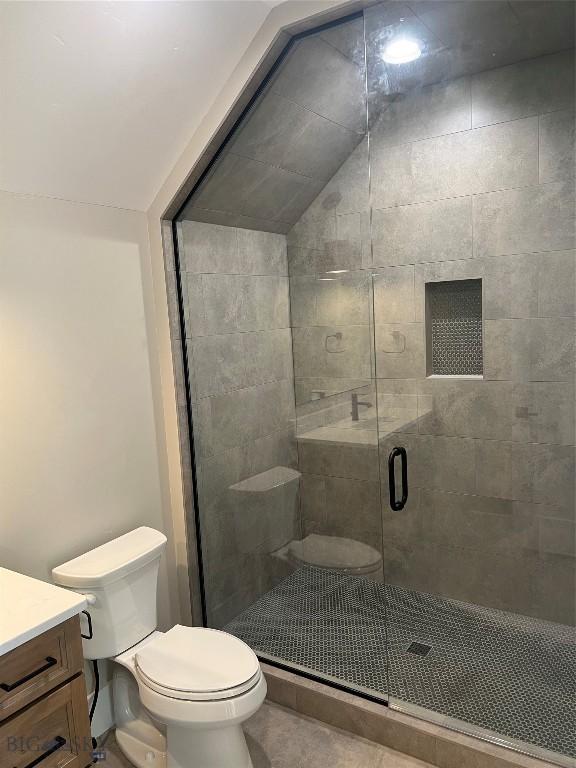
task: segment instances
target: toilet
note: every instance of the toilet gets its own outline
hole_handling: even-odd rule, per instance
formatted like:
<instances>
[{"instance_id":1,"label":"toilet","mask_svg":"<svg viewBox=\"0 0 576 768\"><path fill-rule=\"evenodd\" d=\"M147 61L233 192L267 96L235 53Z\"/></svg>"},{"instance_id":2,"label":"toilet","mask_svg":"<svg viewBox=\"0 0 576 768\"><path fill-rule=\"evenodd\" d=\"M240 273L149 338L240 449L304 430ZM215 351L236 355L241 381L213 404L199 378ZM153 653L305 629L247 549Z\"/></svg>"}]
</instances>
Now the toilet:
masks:
<instances>
[{"instance_id":1,"label":"toilet","mask_svg":"<svg viewBox=\"0 0 576 768\"><path fill-rule=\"evenodd\" d=\"M158 631L156 597L159 562L167 540L162 533L147 527L140 527L53 569L52 573L55 583L85 595L88 603L86 620L82 626L84 656L88 659L110 659L113 663L113 701L117 743L128 759L140 768L253 768L241 725L261 707L266 695L266 683L257 657L250 647L236 637L218 630L177 625L165 632Z\"/></svg>"},{"instance_id":2,"label":"toilet","mask_svg":"<svg viewBox=\"0 0 576 768\"><path fill-rule=\"evenodd\" d=\"M287 564L290 571L307 566L332 570L347 575L364 576L375 581L383 581L383 563L381 553L370 545L350 538L312 533L301 539L298 535L300 472L290 467L277 466L247 478L229 487L230 505L235 526L234 539L241 551L248 554L267 554Z\"/></svg>"}]
</instances>

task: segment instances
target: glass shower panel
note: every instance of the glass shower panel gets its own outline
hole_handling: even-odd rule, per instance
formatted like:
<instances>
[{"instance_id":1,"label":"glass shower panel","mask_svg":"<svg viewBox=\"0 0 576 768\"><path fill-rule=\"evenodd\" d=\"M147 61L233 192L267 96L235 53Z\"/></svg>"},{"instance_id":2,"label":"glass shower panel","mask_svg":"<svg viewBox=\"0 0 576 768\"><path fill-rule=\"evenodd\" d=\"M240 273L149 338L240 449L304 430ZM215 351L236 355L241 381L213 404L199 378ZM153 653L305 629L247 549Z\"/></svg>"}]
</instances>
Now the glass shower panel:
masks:
<instances>
[{"instance_id":1,"label":"glass shower panel","mask_svg":"<svg viewBox=\"0 0 576 768\"><path fill-rule=\"evenodd\" d=\"M282 661L350 685L386 693L384 605L379 602L377 621L368 622L366 612L383 580L381 515L372 318L373 307L369 223L365 50L362 15L296 38L179 218L178 231L186 326L186 347L193 428L204 592L208 625L231 631L246 641L264 658Z\"/></svg>"},{"instance_id":2,"label":"glass shower panel","mask_svg":"<svg viewBox=\"0 0 576 768\"><path fill-rule=\"evenodd\" d=\"M574 4L560 2L420 2L377 5L365 10L367 57L376 376L382 491L383 541L387 596L390 703L471 733L496 738L567 765L576 755L574 720L576 652L575 634L574 373ZM388 462L394 448L407 452L408 498L404 508L391 509ZM396 459L396 500L402 496L399 455Z\"/></svg>"}]
</instances>

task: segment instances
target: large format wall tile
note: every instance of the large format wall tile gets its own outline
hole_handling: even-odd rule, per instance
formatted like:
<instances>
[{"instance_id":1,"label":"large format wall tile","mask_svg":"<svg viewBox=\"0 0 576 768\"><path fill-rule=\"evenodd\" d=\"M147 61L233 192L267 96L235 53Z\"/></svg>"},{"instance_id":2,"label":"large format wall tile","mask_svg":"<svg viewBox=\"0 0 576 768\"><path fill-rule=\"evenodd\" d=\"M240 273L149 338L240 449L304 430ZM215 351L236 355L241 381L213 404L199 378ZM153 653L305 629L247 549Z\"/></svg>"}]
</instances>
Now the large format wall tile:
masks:
<instances>
[{"instance_id":1,"label":"large format wall tile","mask_svg":"<svg viewBox=\"0 0 576 768\"><path fill-rule=\"evenodd\" d=\"M297 245L291 245L287 247L288 271L290 276L313 276L318 271L316 265L321 252L319 249L304 247Z\"/></svg>"},{"instance_id":2,"label":"large format wall tile","mask_svg":"<svg viewBox=\"0 0 576 768\"><path fill-rule=\"evenodd\" d=\"M573 516L575 495L574 482L574 447L542 444L475 440L476 460L476 492L482 495L546 505L556 509L556 514Z\"/></svg>"},{"instance_id":3,"label":"large format wall tile","mask_svg":"<svg viewBox=\"0 0 576 768\"><path fill-rule=\"evenodd\" d=\"M370 387L370 380L366 379L313 376L314 377L296 377L294 382L295 386L295 394L296 404L302 406L320 399L336 395L356 389Z\"/></svg>"},{"instance_id":4,"label":"large format wall tile","mask_svg":"<svg viewBox=\"0 0 576 768\"><path fill-rule=\"evenodd\" d=\"M528 384L515 382L512 386L511 397L511 423L510 440L527 443L543 443L573 445L575 438L575 424L576 418L574 388L574 382L533 382Z\"/></svg>"},{"instance_id":5,"label":"large format wall tile","mask_svg":"<svg viewBox=\"0 0 576 768\"><path fill-rule=\"evenodd\" d=\"M373 272L374 298L374 321L376 325L393 322L414 322L415 318L414 295L414 266L398 266L383 269Z\"/></svg>"},{"instance_id":6,"label":"large format wall tile","mask_svg":"<svg viewBox=\"0 0 576 768\"><path fill-rule=\"evenodd\" d=\"M359 442L376 446L377 441L376 428L376 412L369 409L374 406L376 397L373 383L369 382L363 385L359 381L351 387L351 379L330 380L315 379L325 386L333 381L337 382L339 387L336 391L316 390L315 397L310 398L308 402L299 402L297 409L297 433L299 437L309 438L309 432L323 426L322 438L330 441L345 442ZM363 404L359 409L359 423L355 426L363 431L358 435L355 431L354 426L351 420L352 402L352 395L356 395ZM366 402L371 407L365 407Z\"/></svg>"},{"instance_id":7,"label":"large format wall tile","mask_svg":"<svg viewBox=\"0 0 576 768\"><path fill-rule=\"evenodd\" d=\"M203 278L202 274L195 274L185 273L181 275L182 285L183 310L185 330L188 337L204 335L206 330L204 307Z\"/></svg>"},{"instance_id":8,"label":"large format wall tile","mask_svg":"<svg viewBox=\"0 0 576 768\"><path fill-rule=\"evenodd\" d=\"M293 375L291 330L288 328L278 330L253 333L240 334L245 361L247 386L252 386L270 381L288 379L292 381Z\"/></svg>"},{"instance_id":9,"label":"large format wall tile","mask_svg":"<svg viewBox=\"0 0 576 768\"><path fill-rule=\"evenodd\" d=\"M419 434L452 435L494 440L511 440L521 442L555 443L569 445L574 444L574 387L572 383L556 382L541 382L523 383L500 381L447 381L428 379L419 383L417 427Z\"/></svg>"},{"instance_id":10,"label":"large format wall tile","mask_svg":"<svg viewBox=\"0 0 576 768\"><path fill-rule=\"evenodd\" d=\"M184 221L179 224L181 231L180 241L183 246L183 260L181 255L184 271L194 273L241 273L245 271L245 266L241 262L238 251L237 229L198 222Z\"/></svg>"},{"instance_id":11,"label":"large format wall tile","mask_svg":"<svg viewBox=\"0 0 576 768\"><path fill-rule=\"evenodd\" d=\"M271 90L310 110L354 131L364 133L366 129L366 116L364 74L363 62L356 63L319 37L313 36L298 41L292 48L288 57L271 82ZM363 36L360 24L357 30L358 40Z\"/></svg>"},{"instance_id":12,"label":"large format wall tile","mask_svg":"<svg viewBox=\"0 0 576 768\"><path fill-rule=\"evenodd\" d=\"M229 487L249 477L277 466L297 467L298 461L297 447L293 428L272 433L214 455L210 457L205 457L197 464L198 485L201 504L210 504L229 491ZM217 509L224 509L222 505Z\"/></svg>"},{"instance_id":13,"label":"large format wall tile","mask_svg":"<svg viewBox=\"0 0 576 768\"><path fill-rule=\"evenodd\" d=\"M539 522L529 511L521 508L515 508L512 501L482 496L447 493L442 491L421 489L420 494L420 504L416 514L418 522L417 532L421 540L446 546L448 541L452 547L471 549L481 552L493 552L507 553L513 557L526 553L535 552L538 548Z\"/></svg>"},{"instance_id":14,"label":"large format wall tile","mask_svg":"<svg viewBox=\"0 0 576 768\"><path fill-rule=\"evenodd\" d=\"M424 322L426 315L426 285L430 283L475 279L484 279L486 270L485 266L486 260L468 258L464 257L445 261L438 260L431 263L424 263L415 265L415 317L418 322ZM483 284L483 294L486 288Z\"/></svg>"},{"instance_id":15,"label":"large format wall tile","mask_svg":"<svg viewBox=\"0 0 576 768\"><path fill-rule=\"evenodd\" d=\"M370 140L379 147L405 143L466 130L472 128L471 121L470 82L467 77L457 80L413 90L398 96L380 115L371 129Z\"/></svg>"},{"instance_id":16,"label":"large format wall tile","mask_svg":"<svg viewBox=\"0 0 576 768\"><path fill-rule=\"evenodd\" d=\"M574 208L575 204L574 183L559 183L543 185L477 195L473 199L474 252L475 257L573 249L575 244Z\"/></svg>"},{"instance_id":17,"label":"large format wall tile","mask_svg":"<svg viewBox=\"0 0 576 768\"><path fill-rule=\"evenodd\" d=\"M195 401L203 397L220 394L247 386L247 380L243 344L243 334L228 334L201 337L187 341L190 365L191 389L192 399Z\"/></svg>"},{"instance_id":18,"label":"large format wall tile","mask_svg":"<svg viewBox=\"0 0 576 768\"><path fill-rule=\"evenodd\" d=\"M370 275L364 270L341 275L337 274L324 275L320 277L312 276L290 277L290 305L292 326L331 325L361 325L370 323L371 289Z\"/></svg>"},{"instance_id":19,"label":"large format wall tile","mask_svg":"<svg viewBox=\"0 0 576 768\"><path fill-rule=\"evenodd\" d=\"M558 555L575 558L576 554L576 527L574 521L567 520L560 518L549 518L539 518L539 550L542 555Z\"/></svg>"},{"instance_id":20,"label":"large format wall tile","mask_svg":"<svg viewBox=\"0 0 576 768\"><path fill-rule=\"evenodd\" d=\"M234 153L276 166L317 179L329 180L361 140L362 136L272 92L267 92L257 104L229 145Z\"/></svg>"},{"instance_id":21,"label":"large format wall tile","mask_svg":"<svg viewBox=\"0 0 576 768\"><path fill-rule=\"evenodd\" d=\"M564 109L574 101L574 60L572 52L567 51L480 73L472 78L472 125L476 127Z\"/></svg>"},{"instance_id":22,"label":"large format wall tile","mask_svg":"<svg viewBox=\"0 0 576 768\"><path fill-rule=\"evenodd\" d=\"M478 504L489 504L484 499L495 499L518 502L519 506L512 508L517 512L574 520L574 486L575 448L571 446L421 435L389 435L380 445L381 478L386 478L386 462L393 445L403 445L408 452L411 489L415 488L479 496ZM418 499L418 507L425 513L427 507L422 507L422 490ZM497 509L505 510L506 506L499 504Z\"/></svg>"},{"instance_id":23,"label":"large format wall tile","mask_svg":"<svg viewBox=\"0 0 576 768\"><path fill-rule=\"evenodd\" d=\"M403 380L399 379L378 379L376 383L378 414L378 434L380 439L392 433L418 433L418 381L414 379Z\"/></svg>"},{"instance_id":24,"label":"large format wall tile","mask_svg":"<svg viewBox=\"0 0 576 768\"><path fill-rule=\"evenodd\" d=\"M315 522L329 526L340 531L345 530L348 538L355 539L355 531L370 531L379 532L381 528L379 482L371 480L360 480L322 475L302 475L302 511L305 522Z\"/></svg>"},{"instance_id":25,"label":"large format wall tile","mask_svg":"<svg viewBox=\"0 0 576 768\"><path fill-rule=\"evenodd\" d=\"M574 374L574 318L531 318L527 319L486 320L484 324L484 376L488 379L496 379L526 381L571 381Z\"/></svg>"},{"instance_id":26,"label":"large format wall tile","mask_svg":"<svg viewBox=\"0 0 576 768\"><path fill-rule=\"evenodd\" d=\"M288 275L286 237L274 233L237 229L238 251L239 262L241 266L248 274L259 275Z\"/></svg>"},{"instance_id":27,"label":"large format wall tile","mask_svg":"<svg viewBox=\"0 0 576 768\"><path fill-rule=\"evenodd\" d=\"M187 347L191 353L192 396L194 400L272 381L292 378L291 329L280 330L206 336L190 340Z\"/></svg>"},{"instance_id":28,"label":"large format wall tile","mask_svg":"<svg viewBox=\"0 0 576 768\"><path fill-rule=\"evenodd\" d=\"M324 211L322 215L315 217L302 217L287 235L291 275L312 274L337 270L357 270L371 265L370 217L367 211L338 214Z\"/></svg>"},{"instance_id":29,"label":"large format wall tile","mask_svg":"<svg viewBox=\"0 0 576 768\"><path fill-rule=\"evenodd\" d=\"M377 208L442 199L538 183L538 118L534 117L388 148L375 148L372 158L373 206Z\"/></svg>"},{"instance_id":30,"label":"large format wall tile","mask_svg":"<svg viewBox=\"0 0 576 768\"><path fill-rule=\"evenodd\" d=\"M303 215L304 217L317 218L329 212L333 214L342 214L354 212L366 211L369 206L369 182L368 141L364 137L361 142L345 161L337 172L329 181Z\"/></svg>"},{"instance_id":31,"label":"large format wall tile","mask_svg":"<svg viewBox=\"0 0 576 768\"><path fill-rule=\"evenodd\" d=\"M576 251L569 250L555 253L543 254L535 257L538 261L538 313L540 317L573 316L576 311L576 293L574 289L576 277Z\"/></svg>"},{"instance_id":32,"label":"large format wall tile","mask_svg":"<svg viewBox=\"0 0 576 768\"><path fill-rule=\"evenodd\" d=\"M570 556L552 556L548 555L545 560L538 562L534 577L534 602L530 614L555 622L570 625L576 625L576 602L574 598L574 585L576 581L576 559Z\"/></svg>"},{"instance_id":33,"label":"large format wall tile","mask_svg":"<svg viewBox=\"0 0 576 768\"><path fill-rule=\"evenodd\" d=\"M284 169L226 152L220 159L193 200L194 206L189 213L193 214L198 209L235 214L287 224L297 220L301 214L317 195L324 183Z\"/></svg>"},{"instance_id":34,"label":"large format wall tile","mask_svg":"<svg viewBox=\"0 0 576 768\"><path fill-rule=\"evenodd\" d=\"M425 376L426 364L424 329L423 323L388 323L375 326L376 374L378 379L393 378L399 379L418 378Z\"/></svg>"},{"instance_id":35,"label":"large format wall tile","mask_svg":"<svg viewBox=\"0 0 576 768\"><path fill-rule=\"evenodd\" d=\"M401 546L385 539L384 559L386 564L386 578L392 583L427 592L433 591L457 600L461 600L517 613L534 615L534 558L517 556L513 558L507 553L490 553L447 545L430 544L425 541L415 539L410 546ZM433 587L430 580L432 574L435 576Z\"/></svg>"},{"instance_id":36,"label":"large format wall tile","mask_svg":"<svg viewBox=\"0 0 576 768\"><path fill-rule=\"evenodd\" d=\"M415 317L417 321L425 321L425 287L427 283L443 281L482 279L483 316L487 319L543 317L566 317L575 315L576 293L574 289L576 274L576 253L572 251L555 251L546 253L534 253L436 262L415 265Z\"/></svg>"},{"instance_id":37,"label":"large format wall tile","mask_svg":"<svg viewBox=\"0 0 576 768\"><path fill-rule=\"evenodd\" d=\"M506 318L549 317L566 317L574 314L576 295L574 289L576 256L573 250L536 254L529 254L473 260L482 264L484 281L483 286L485 301L485 317L489 319Z\"/></svg>"},{"instance_id":38,"label":"large format wall tile","mask_svg":"<svg viewBox=\"0 0 576 768\"><path fill-rule=\"evenodd\" d=\"M339 477L361 480L369 480L378 481L379 477L378 452L376 445L360 445L340 443L332 443L316 440L298 439L298 451L299 469L304 474L311 475Z\"/></svg>"},{"instance_id":39,"label":"large format wall tile","mask_svg":"<svg viewBox=\"0 0 576 768\"><path fill-rule=\"evenodd\" d=\"M508 382L492 382L478 381L425 379L419 383L418 408L418 430L420 434L448 435L489 439L505 439L510 436L511 422L511 387Z\"/></svg>"},{"instance_id":40,"label":"large format wall tile","mask_svg":"<svg viewBox=\"0 0 576 768\"><path fill-rule=\"evenodd\" d=\"M475 446L478 440L466 438L407 434L393 434L382 439L380 444L381 478L387 486L387 462L389 454L394 446L404 446L408 452L409 462L410 483L412 487L434 489L464 493L474 493L476 488L475 461L476 451ZM386 491L383 497L388 497Z\"/></svg>"},{"instance_id":41,"label":"large format wall tile","mask_svg":"<svg viewBox=\"0 0 576 768\"><path fill-rule=\"evenodd\" d=\"M250 442L275 432L288 430L294 421L294 401L292 381L286 380L233 391L223 395L205 398L194 404L193 409L194 437L201 457L210 456Z\"/></svg>"},{"instance_id":42,"label":"large format wall tile","mask_svg":"<svg viewBox=\"0 0 576 768\"><path fill-rule=\"evenodd\" d=\"M356 377L371 378L371 366L370 331L368 326L313 326L293 329L293 343L294 371L296 377L305 377L352 378Z\"/></svg>"},{"instance_id":43,"label":"large format wall tile","mask_svg":"<svg viewBox=\"0 0 576 768\"><path fill-rule=\"evenodd\" d=\"M576 126L574 109L562 111L540 116L539 171L539 179L541 183L566 180L572 178L576 175Z\"/></svg>"},{"instance_id":44,"label":"large format wall tile","mask_svg":"<svg viewBox=\"0 0 576 768\"><path fill-rule=\"evenodd\" d=\"M468 258L472 256L472 202L470 198L455 198L449 200L388 208L373 211L373 239L374 265L397 265L446 260Z\"/></svg>"},{"instance_id":45,"label":"large format wall tile","mask_svg":"<svg viewBox=\"0 0 576 768\"><path fill-rule=\"evenodd\" d=\"M288 277L277 276L223 275L202 275L205 327L205 334L216 334L289 327Z\"/></svg>"}]
</instances>

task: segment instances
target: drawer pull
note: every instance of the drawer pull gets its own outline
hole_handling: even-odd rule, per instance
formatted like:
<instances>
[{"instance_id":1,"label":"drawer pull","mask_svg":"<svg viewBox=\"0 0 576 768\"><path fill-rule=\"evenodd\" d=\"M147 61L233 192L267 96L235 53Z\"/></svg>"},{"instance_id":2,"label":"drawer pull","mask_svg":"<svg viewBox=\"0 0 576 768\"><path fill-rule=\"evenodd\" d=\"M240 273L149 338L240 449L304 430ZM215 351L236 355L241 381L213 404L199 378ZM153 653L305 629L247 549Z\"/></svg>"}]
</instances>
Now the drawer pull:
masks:
<instances>
[{"instance_id":1,"label":"drawer pull","mask_svg":"<svg viewBox=\"0 0 576 768\"><path fill-rule=\"evenodd\" d=\"M37 765L42 761L58 750L66 744L66 739L60 736L54 738L52 746L34 760L27 764L24 768L33 768Z\"/></svg>"},{"instance_id":2,"label":"drawer pull","mask_svg":"<svg viewBox=\"0 0 576 768\"><path fill-rule=\"evenodd\" d=\"M10 692L36 676L46 671L50 668L58 663L56 659L48 655L45 660L45 664L33 672L11 684L5 683L0 683L0 689L6 692Z\"/></svg>"}]
</instances>

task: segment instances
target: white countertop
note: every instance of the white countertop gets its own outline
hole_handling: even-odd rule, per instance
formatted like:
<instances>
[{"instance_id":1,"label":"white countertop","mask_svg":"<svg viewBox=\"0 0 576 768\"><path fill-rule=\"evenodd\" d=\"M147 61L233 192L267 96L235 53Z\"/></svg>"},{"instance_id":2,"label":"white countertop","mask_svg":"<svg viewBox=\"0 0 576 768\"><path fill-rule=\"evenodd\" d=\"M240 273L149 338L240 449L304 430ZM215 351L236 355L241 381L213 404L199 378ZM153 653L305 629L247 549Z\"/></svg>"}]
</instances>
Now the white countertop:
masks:
<instances>
[{"instance_id":1,"label":"white countertop","mask_svg":"<svg viewBox=\"0 0 576 768\"><path fill-rule=\"evenodd\" d=\"M79 594L4 568L0 568L0 656L30 640L82 611L86 606L86 600Z\"/></svg>"}]
</instances>

